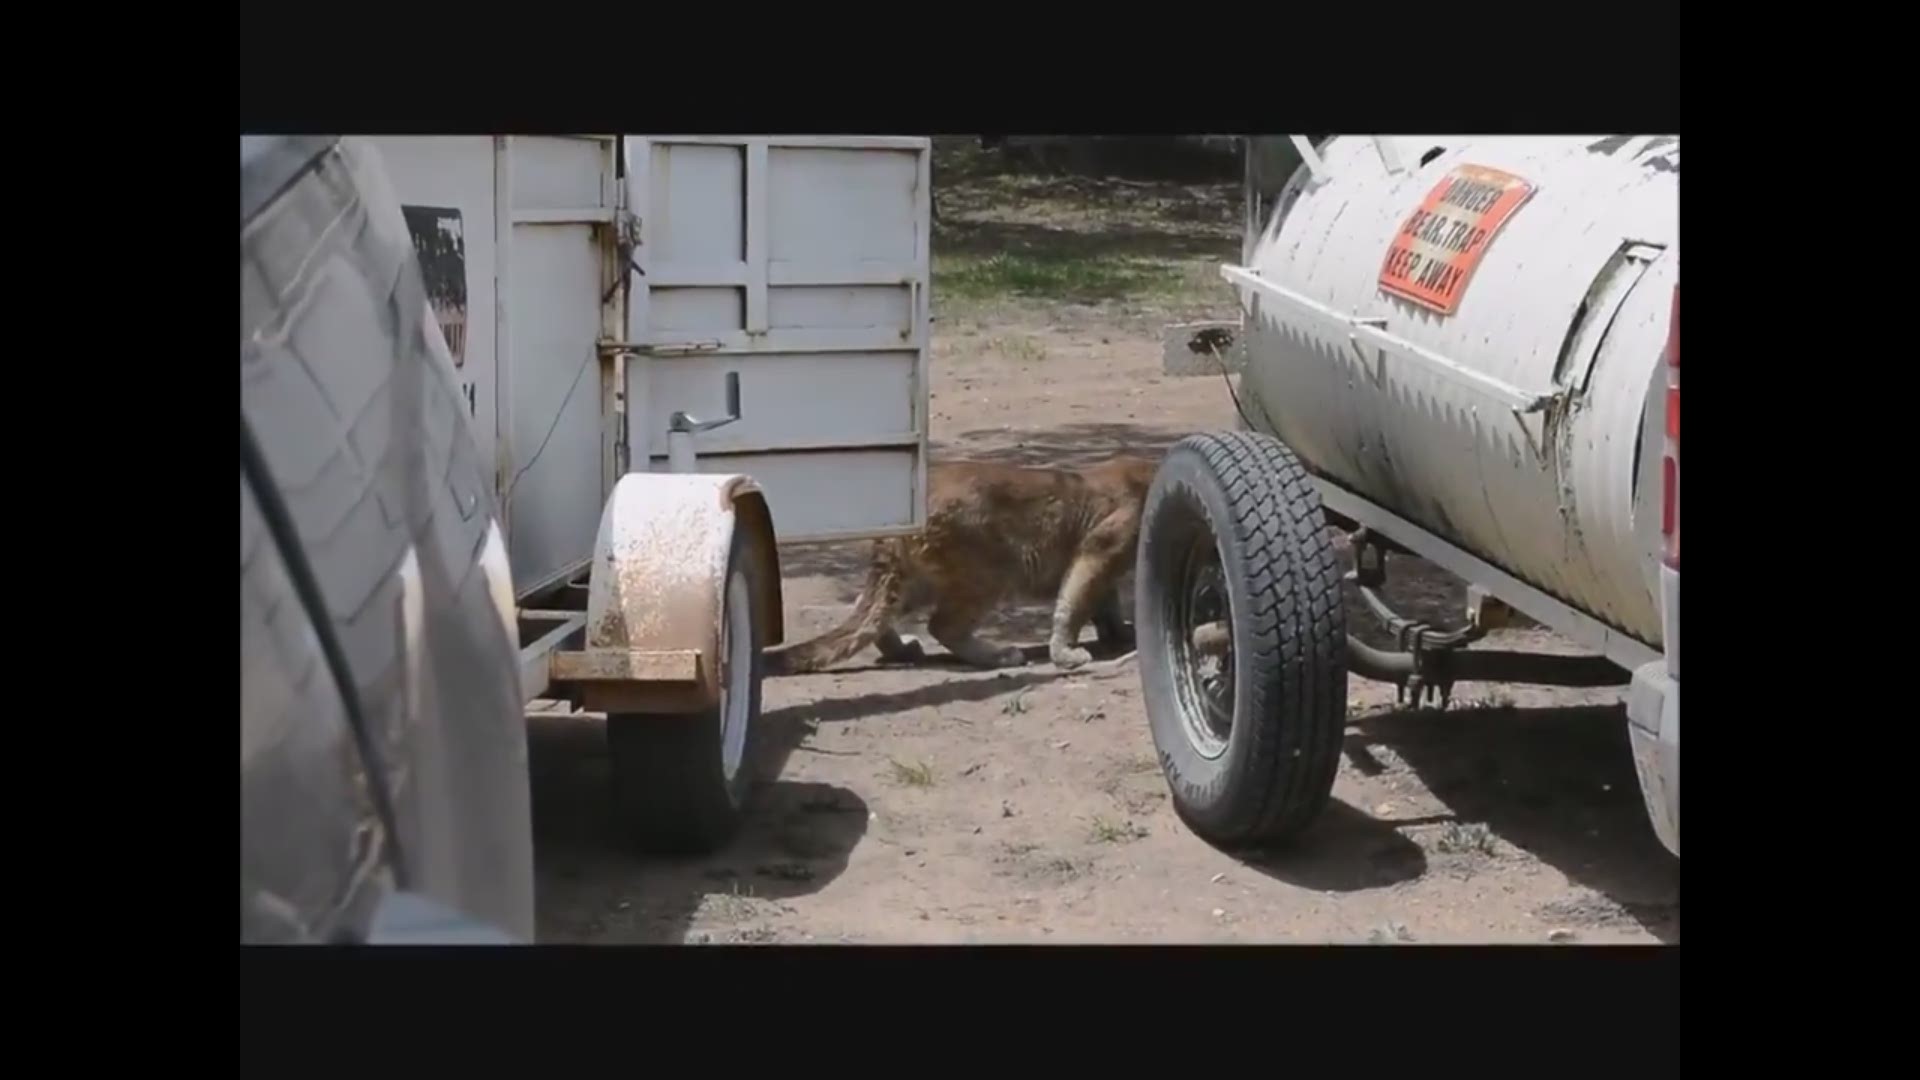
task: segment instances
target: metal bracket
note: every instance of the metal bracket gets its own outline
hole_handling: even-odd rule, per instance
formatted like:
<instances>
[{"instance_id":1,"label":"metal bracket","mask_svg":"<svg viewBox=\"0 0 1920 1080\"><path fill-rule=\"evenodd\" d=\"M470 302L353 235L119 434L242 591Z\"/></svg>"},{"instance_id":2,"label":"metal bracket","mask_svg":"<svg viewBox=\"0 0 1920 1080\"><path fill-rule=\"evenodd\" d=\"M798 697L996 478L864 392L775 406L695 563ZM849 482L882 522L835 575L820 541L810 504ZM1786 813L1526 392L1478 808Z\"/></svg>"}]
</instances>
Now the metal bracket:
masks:
<instances>
[{"instance_id":1,"label":"metal bracket","mask_svg":"<svg viewBox=\"0 0 1920 1080\"><path fill-rule=\"evenodd\" d=\"M1218 320L1167 325L1162 328L1162 373L1179 377L1218 375L1222 373L1235 374L1244 371L1245 350L1238 338L1242 329L1242 322Z\"/></svg>"},{"instance_id":2,"label":"metal bracket","mask_svg":"<svg viewBox=\"0 0 1920 1080\"><path fill-rule=\"evenodd\" d=\"M1354 557L1355 569L1349 577L1358 585L1364 588L1376 588L1384 583L1386 574L1386 561L1388 550L1369 530L1363 527L1354 531L1350 537L1350 546ZM1371 552L1374 556L1373 562L1369 563L1367 556Z\"/></svg>"},{"instance_id":3,"label":"metal bracket","mask_svg":"<svg viewBox=\"0 0 1920 1080\"><path fill-rule=\"evenodd\" d=\"M694 435L713 430L738 421L742 415L740 385L737 371L728 371L725 378L725 388L727 415L718 419L699 420L684 411L675 411L669 416L668 435L669 465L672 472L690 473L695 471Z\"/></svg>"},{"instance_id":4,"label":"metal bracket","mask_svg":"<svg viewBox=\"0 0 1920 1080\"><path fill-rule=\"evenodd\" d=\"M1351 533L1350 541L1356 568L1345 577L1356 585L1367 610L1395 637L1396 646L1406 658L1404 669L1393 674L1397 704L1409 701L1416 707L1434 698L1444 710L1450 701L1452 688L1458 677L1449 666L1449 655L1485 637L1488 627L1476 624L1455 630L1445 630L1421 621L1408 619L1396 613L1377 590L1385 583L1388 543L1363 526Z\"/></svg>"},{"instance_id":5,"label":"metal bracket","mask_svg":"<svg viewBox=\"0 0 1920 1080\"><path fill-rule=\"evenodd\" d=\"M1514 626L1517 612L1482 586L1470 585L1467 591L1467 616L1470 625L1484 632Z\"/></svg>"},{"instance_id":6,"label":"metal bracket","mask_svg":"<svg viewBox=\"0 0 1920 1080\"><path fill-rule=\"evenodd\" d=\"M1384 168L1390 174L1397 174L1406 170L1401 158L1397 144L1392 136L1373 136L1372 141Z\"/></svg>"},{"instance_id":7,"label":"metal bracket","mask_svg":"<svg viewBox=\"0 0 1920 1080\"><path fill-rule=\"evenodd\" d=\"M1314 181L1319 182L1325 181L1330 174L1327 166L1307 136L1299 135L1290 135L1289 139L1300 154Z\"/></svg>"}]
</instances>

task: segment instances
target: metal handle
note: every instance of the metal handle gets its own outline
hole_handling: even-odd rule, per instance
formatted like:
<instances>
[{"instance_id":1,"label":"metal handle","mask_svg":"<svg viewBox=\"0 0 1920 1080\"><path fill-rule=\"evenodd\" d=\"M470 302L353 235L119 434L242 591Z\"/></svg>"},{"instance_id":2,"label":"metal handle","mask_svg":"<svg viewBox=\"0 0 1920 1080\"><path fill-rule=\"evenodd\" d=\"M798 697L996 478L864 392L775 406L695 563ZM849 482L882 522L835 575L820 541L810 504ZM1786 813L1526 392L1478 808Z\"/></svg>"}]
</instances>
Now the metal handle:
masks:
<instances>
[{"instance_id":1,"label":"metal handle","mask_svg":"<svg viewBox=\"0 0 1920 1080\"><path fill-rule=\"evenodd\" d=\"M675 411L669 418L668 436L669 468L674 473L691 473L695 471L694 435L721 427L739 420L742 414L738 372L730 371L725 375L726 416L717 419L700 421L683 411Z\"/></svg>"},{"instance_id":2,"label":"metal handle","mask_svg":"<svg viewBox=\"0 0 1920 1080\"><path fill-rule=\"evenodd\" d=\"M698 433L716 429L741 419L741 399L738 373L730 370L725 377L725 391L727 415L721 418L702 421L696 419L684 411L676 411L669 417L669 430L673 432Z\"/></svg>"}]
</instances>

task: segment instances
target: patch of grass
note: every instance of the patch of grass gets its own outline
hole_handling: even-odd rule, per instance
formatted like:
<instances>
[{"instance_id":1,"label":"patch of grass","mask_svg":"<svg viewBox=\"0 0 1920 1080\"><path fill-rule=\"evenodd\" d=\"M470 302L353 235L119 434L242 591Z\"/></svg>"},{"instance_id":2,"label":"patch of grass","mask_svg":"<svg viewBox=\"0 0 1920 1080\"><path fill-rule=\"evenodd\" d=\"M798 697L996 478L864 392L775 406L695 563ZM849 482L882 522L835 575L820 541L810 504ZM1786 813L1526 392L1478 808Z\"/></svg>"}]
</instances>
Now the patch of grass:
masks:
<instances>
[{"instance_id":1,"label":"patch of grass","mask_svg":"<svg viewBox=\"0 0 1920 1080\"><path fill-rule=\"evenodd\" d=\"M1046 874L1066 880L1072 880L1081 876L1084 871L1081 865L1068 858L1056 857L1045 862L1043 870Z\"/></svg>"},{"instance_id":2,"label":"patch of grass","mask_svg":"<svg viewBox=\"0 0 1920 1080\"><path fill-rule=\"evenodd\" d=\"M1096 816L1092 823L1092 837L1096 842L1107 843L1119 843L1144 838L1149 835L1147 830L1131 821L1116 822L1102 816Z\"/></svg>"},{"instance_id":3,"label":"patch of grass","mask_svg":"<svg viewBox=\"0 0 1920 1080\"><path fill-rule=\"evenodd\" d=\"M935 149L935 198L941 214L934 224L932 296L938 316L953 318L981 304L1065 305L1113 308L1104 315L1160 321L1237 312L1235 295L1219 278L1218 264L1237 256L1241 231L1239 176L1216 167L1187 176L1129 167L1166 162L1170 147L1153 141L1130 146L1128 140L1064 139L1058 148L1085 167L1063 172L1018 161L1023 155L981 150L973 138L941 138Z\"/></svg>"},{"instance_id":4,"label":"patch of grass","mask_svg":"<svg viewBox=\"0 0 1920 1080\"><path fill-rule=\"evenodd\" d=\"M889 761L892 777L895 782L908 786L925 788L933 786L936 781L935 773L930 763L922 762L905 763L891 757Z\"/></svg>"},{"instance_id":5,"label":"patch of grass","mask_svg":"<svg viewBox=\"0 0 1920 1080\"><path fill-rule=\"evenodd\" d=\"M1036 339L1025 335L994 338L989 345L991 349L1008 358L1032 363L1045 361L1048 354L1045 345Z\"/></svg>"},{"instance_id":6,"label":"patch of grass","mask_svg":"<svg viewBox=\"0 0 1920 1080\"><path fill-rule=\"evenodd\" d=\"M1485 823L1463 823L1455 821L1448 823L1441 833L1436 843L1436 848L1443 853L1492 855L1497 852L1497 839Z\"/></svg>"},{"instance_id":7,"label":"patch of grass","mask_svg":"<svg viewBox=\"0 0 1920 1080\"><path fill-rule=\"evenodd\" d=\"M933 272L934 297L950 296L962 300L983 300L1013 297L1055 302L1093 303L1177 295L1192 279L1187 268L1161 259L1116 255L1079 255L1034 251L1030 252L1000 252L982 257L961 255L935 257Z\"/></svg>"}]
</instances>

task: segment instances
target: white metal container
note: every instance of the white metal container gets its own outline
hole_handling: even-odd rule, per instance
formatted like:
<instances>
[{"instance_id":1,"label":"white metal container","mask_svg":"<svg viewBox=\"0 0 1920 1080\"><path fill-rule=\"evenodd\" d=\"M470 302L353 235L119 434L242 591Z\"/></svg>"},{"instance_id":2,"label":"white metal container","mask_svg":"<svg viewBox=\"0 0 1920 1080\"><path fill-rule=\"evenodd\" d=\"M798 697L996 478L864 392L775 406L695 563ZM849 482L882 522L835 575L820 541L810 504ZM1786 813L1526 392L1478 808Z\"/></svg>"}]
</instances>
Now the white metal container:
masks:
<instances>
[{"instance_id":1,"label":"white metal container","mask_svg":"<svg viewBox=\"0 0 1920 1080\"><path fill-rule=\"evenodd\" d=\"M1465 550L1583 615L1585 640L1628 666L1654 659L1662 641L1658 588L1663 355L1678 269L1678 138L1669 137L1428 137L1385 139L1342 136L1320 144L1278 196L1271 221L1249 247L1245 266L1225 268L1245 305L1243 400L1252 419L1284 440L1319 477L1329 507L1358 518L1371 503Z\"/></svg>"},{"instance_id":2,"label":"white metal container","mask_svg":"<svg viewBox=\"0 0 1920 1080\"><path fill-rule=\"evenodd\" d=\"M893 535L924 525L931 141L914 137L579 136L389 137L374 140L407 219L430 307L462 388L458 406L483 453L490 453L511 574L523 697L557 694L606 717L615 817L646 847L713 851L743 820L763 669L754 656L784 633L777 542ZM447 482L473 486L472 469Z\"/></svg>"},{"instance_id":3,"label":"white metal container","mask_svg":"<svg viewBox=\"0 0 1920 1080\"><path fill-rule=\"evenodd\" d=\"M406 211L462 384L475 439L493 459L517 597L523 599L579 575L592 560L603 507L624 472L668 472L668 428L675 412L706 420L723 417L729 373L739 380L740 419L697 436L698 472L749 474L760 484L781 541L874 536L917 529L924 517L929 273L929 140L909 137L389 136L373 138Z\"/></svg>"},{"instance_id":4,"label":"white metal container","mask_svg":"<svg viewBox=\"0 0 1920 1080\"><path fill-rule=\"evenodd\" d=\"M928 372L930 253L930 140L914 136L630 136L626 142L628 206L639 221L627 340L643 347L627 367L630 456L636 470L667 471L669 418L678 410L702 419L723 414L725 373L738 374L742 418L699 437L699 471L752 475L765 491L781 541L849 539L916 531L923 523Z\"/></svg>"}]
</instances>

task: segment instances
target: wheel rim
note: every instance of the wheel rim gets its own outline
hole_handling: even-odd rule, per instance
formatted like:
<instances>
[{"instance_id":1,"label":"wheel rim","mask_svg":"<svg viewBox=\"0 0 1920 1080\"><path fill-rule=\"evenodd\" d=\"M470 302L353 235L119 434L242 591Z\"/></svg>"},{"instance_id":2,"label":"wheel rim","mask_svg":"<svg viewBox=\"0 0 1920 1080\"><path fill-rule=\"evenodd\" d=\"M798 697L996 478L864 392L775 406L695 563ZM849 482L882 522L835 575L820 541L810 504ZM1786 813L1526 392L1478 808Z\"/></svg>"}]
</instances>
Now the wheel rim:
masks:
<instances>
[{"instance_id":1,"label":"wheel rim","mask_svg":"<svg viewBox=\"0 0 1920 1080\"><path fill-rule=\"evenodd\" d=\"M720 629L720 652L724 658L720 689L719 714L721 718L722 770L727 784L732 784L741 767L748 733L751 690L743 681L750 676L752 659L751 599L744 575L737 573L729 576L726 597L726 616ZM734 685L738 678L744 685Z\"/></svg>"},{"instance_id":2,"label":"wheel rim","mask_svg":"<svg viewBox=\"0 0 1920 1080\"><path fill-rule=\"evenodd\" d=\"M1226 752L1231 736L1234 708L1234 657L1232 643L1232 604L1216 541L1198 512L1193 515L1190 540L1175 557L1171 585L1165 592L1174 695L1179 707L1182 731L1193 750L1206 759L1217 759ZM1194 647L1194 630L1216 622L1228 628L1225 652L1207 654Z\"/></svg>"}]
</instances>

